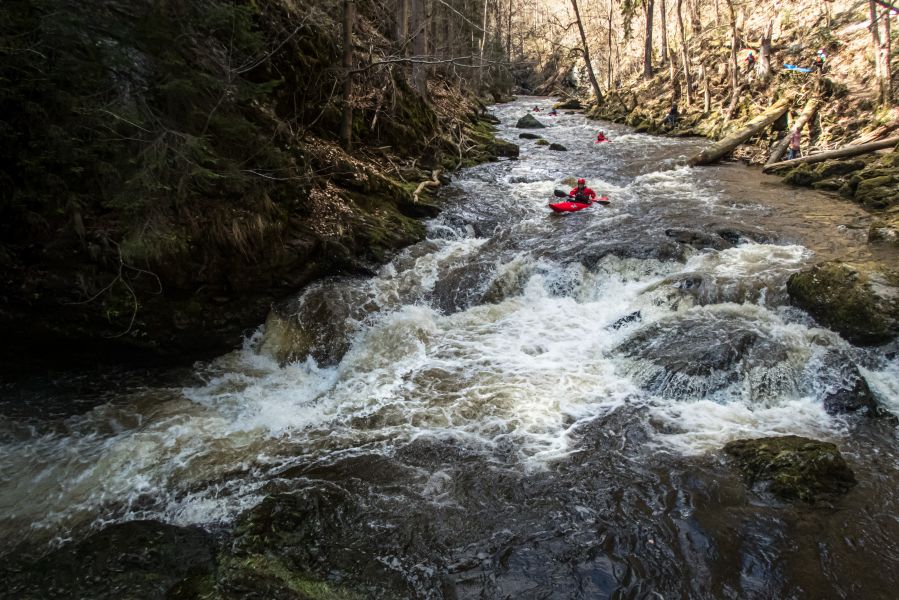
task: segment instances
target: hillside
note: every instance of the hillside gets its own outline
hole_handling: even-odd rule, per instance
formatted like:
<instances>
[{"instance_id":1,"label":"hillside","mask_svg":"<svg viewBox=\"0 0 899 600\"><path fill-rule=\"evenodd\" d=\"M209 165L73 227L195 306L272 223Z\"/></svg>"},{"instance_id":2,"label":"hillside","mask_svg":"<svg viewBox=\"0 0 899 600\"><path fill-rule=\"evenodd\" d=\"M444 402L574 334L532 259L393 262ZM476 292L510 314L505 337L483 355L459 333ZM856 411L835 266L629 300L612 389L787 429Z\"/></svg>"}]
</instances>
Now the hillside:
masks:
<instances>
[{"instance_id":1,"label":"hillside","mask_svg":"<svg viewBox=\"0 0 899 600\"><path fill-rule=\"evenodd\" d=\"M327 274L367 272L397 249L424 235L419 218L438 210L426 202L415 202L412 192L435 173L518 150L497 144L472 89L446 69L429 69L426 94L413 90L409 63L376 60L396 53L387 14L379 2L358 2L352 56L355 90L351 101L353 151L343 149L338 133L343 115L342 3L287 0L235 3L224 0L57 3L31 0L0 5L0 189L0 272L4 281L0 329L26 344L3 358L14 369L19 357L50 359L57 353L92 361L98 357L180 360L213 354L235 347L249 329L261 324L272 302Z\"/></svg>"}]
</instances>

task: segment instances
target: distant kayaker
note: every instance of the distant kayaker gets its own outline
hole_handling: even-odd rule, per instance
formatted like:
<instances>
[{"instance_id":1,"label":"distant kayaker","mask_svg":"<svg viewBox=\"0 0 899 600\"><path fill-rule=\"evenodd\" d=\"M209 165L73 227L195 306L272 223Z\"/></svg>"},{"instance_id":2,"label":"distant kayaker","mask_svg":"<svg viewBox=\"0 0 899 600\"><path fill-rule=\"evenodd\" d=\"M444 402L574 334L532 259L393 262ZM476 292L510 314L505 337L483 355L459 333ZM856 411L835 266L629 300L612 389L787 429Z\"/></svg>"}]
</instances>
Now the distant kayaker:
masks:
<instances>
[{"instance_id":1,"label":"distant kayaker","mask_svg":"<svg viewBox=\"0 0 899 600\"><path fill-rule=\"evenodd\" d=\"M532 110L532 112L540 112L540 107L535 105L535 106Z\"/></svg>"},{"instance_id":2,"label":"distant kayaker","mask_svg":"<svg viewBox=\"0 0 899 600\"><path fill-rule=\"evenodd\" d=\"M791 132L787 156L787 160L792 160L800 157L800 151L801 133L798 128L794 128Z\"/></svg>"},{"instance_id":3,"label":"distant kayaker","mask_svg":"<svg viewBox=\"0 0 899 600\"><path fill-rule=\"evenodd\" d=\"M608 142L609 141L604 134L605 133L601 131L597 133L596 143Z\"/></svg>"},{"instance_id":4,"label":"distant kayaker","mask_svg":"<svg viewBox=\"0 0 899 600\"><path fill-rule=\"evenodd\" d=\"M577 187L573 188L569 193L569 196L573 198L575 202L589 204L597 197L594 191L586 186L586 182L584 178L579 178L577 181Z\"/></svg>"},{"instance_id":5,"label":"distant kayaker","mask_svg":"<svg viewBox=\"0 0 899 600\"><path fill-rule=\"evenodd\" d=\"M551 116L558 116L558 113L556 109L554 108L548 113L550 117Z\"/></svg>"}]
</instances>

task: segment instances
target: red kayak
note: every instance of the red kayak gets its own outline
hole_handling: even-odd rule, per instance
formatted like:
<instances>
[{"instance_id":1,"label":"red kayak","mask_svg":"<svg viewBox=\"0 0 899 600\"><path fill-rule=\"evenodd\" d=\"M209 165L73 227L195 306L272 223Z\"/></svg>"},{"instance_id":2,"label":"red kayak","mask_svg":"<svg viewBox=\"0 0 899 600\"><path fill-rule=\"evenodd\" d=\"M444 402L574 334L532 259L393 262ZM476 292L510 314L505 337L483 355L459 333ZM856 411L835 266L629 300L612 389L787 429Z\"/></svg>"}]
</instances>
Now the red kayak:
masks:
<instances>
[{"instance_id":1,"label":"red kayak","mask_svg":"<svg viewBox=\"0 0 899 600\"><path fill-rule=\"evenodd\" d=\"M585 203L568 201L549 204L548 206L555 212L559 213L568 212L576 212L588 208L593 204L599 204L606 205L610 204L609 198L603 196L591 203Z\"/></svg>"}]
</instances>

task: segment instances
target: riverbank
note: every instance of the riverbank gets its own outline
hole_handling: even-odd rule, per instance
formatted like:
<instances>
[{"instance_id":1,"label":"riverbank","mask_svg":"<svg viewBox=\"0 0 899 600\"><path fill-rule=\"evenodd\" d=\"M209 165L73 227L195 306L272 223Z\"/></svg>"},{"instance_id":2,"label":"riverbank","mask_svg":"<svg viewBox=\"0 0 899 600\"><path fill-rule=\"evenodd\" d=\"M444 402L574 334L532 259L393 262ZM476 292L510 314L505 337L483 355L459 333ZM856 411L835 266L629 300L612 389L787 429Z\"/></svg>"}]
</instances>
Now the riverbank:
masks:
<instances>
[{"instance_id":1,"label":"riverbank","mask_svg":"<svg viewBox=\"0 0 899 600\"><path fill-rule=\"evenodd\" d=\"M338 139L344 100L334 92L342 86L340 28L339 3L273 1L244 7L216 0L174 6L133 3L110 10L107 3L93 1L53 12L32 1L0 8L0 74L8 83L0 100L0 141L6 155L0 178L9 192L0 206L0 273L5 287L0 300L0 336L11 341L0 354L4 378L53 366L184 364L232 350L264 320L271 304L327 275L370 272L401 249L425 235L421 219L439 211L427 195L457 167L516 154L516 146L496 141L482 105L473 94L436 69L430 72L425 97L411 88L408 68L388 63L356 74L357 89L375 89L352 100L352 150L344 150ZM378 8L366 5L359 8L354 64L365 64L374 49L389 56L393 44L380 31Z\"/></svg>"}]
</instances>

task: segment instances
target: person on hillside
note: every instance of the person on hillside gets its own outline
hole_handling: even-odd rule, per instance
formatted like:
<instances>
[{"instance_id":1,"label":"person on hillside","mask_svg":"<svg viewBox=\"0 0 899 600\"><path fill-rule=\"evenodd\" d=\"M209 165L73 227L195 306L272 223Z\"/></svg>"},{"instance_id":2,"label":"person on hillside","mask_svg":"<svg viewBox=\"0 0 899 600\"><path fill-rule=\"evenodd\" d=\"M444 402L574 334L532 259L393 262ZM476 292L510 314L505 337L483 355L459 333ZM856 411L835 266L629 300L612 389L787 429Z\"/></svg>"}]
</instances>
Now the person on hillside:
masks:
<instances>
[{"instance_id":1,"label":"person on hillside","mask_svg":"<svg viewBox=\"0 0 899 600\"><path fill-rule=\"evenodd\" d=\"M822 47L816 53L814 61L814 69L818 74L823 74L827 57L826 53Z\"/></svg>"},{"instance_id":2,"label":"person on hillside","mask_svg":"<svg viewBox=\"0 0 899 600\"><path fill-rule=\"evenodd\" d=\"M664 120L664 124L668 126L673 128L677 123L679 119L679 112L678 107L675 102L667 115Z\"/></svg>"},{"instance_id":3,"label":"person on hillside","mask_svg":"<svg viewBox=\"0 0 899 600\"><path fill-rule=\"evenodd\" d=\"M601 131L597 133L596 143L601 143L610 141L605 135L603 131Z\"/></svg>"},{"instance_id":4,"label":"person on hillside","mask_svg":"<svg viewBox=\"0 0 899 600\"><path fill-rule=\"evenodd\" d=\"M747 72L751 73L754 69L756 64L756 58L754 54L754 51L750 50L745 60L747 64Z\"/></svg>"},{"instance_id":5,"label":"person on hillside","mask_svg":"<svg viewBox=\"0 0 899 600\"><path fill-rule=\"evenodd\" d=\"M792 160L800 157L800 150L801 134L798 128L794 128L791 132L787 156L787 160Z\"/></svg>"},{"instance_id":6,"label":"person on hillside","mask_svg":"<svg viewBox=\"0 0 899 600\"><path fill-rule=\"evenodd\" d=\"M573 188L569 193L569 196L573 198L574 201L579 203L590 204L595 200L596 196L595 192L586 186L586 182L584 178L579 178L577 181L577 187Z\"/></svg>"}]
</instances>

